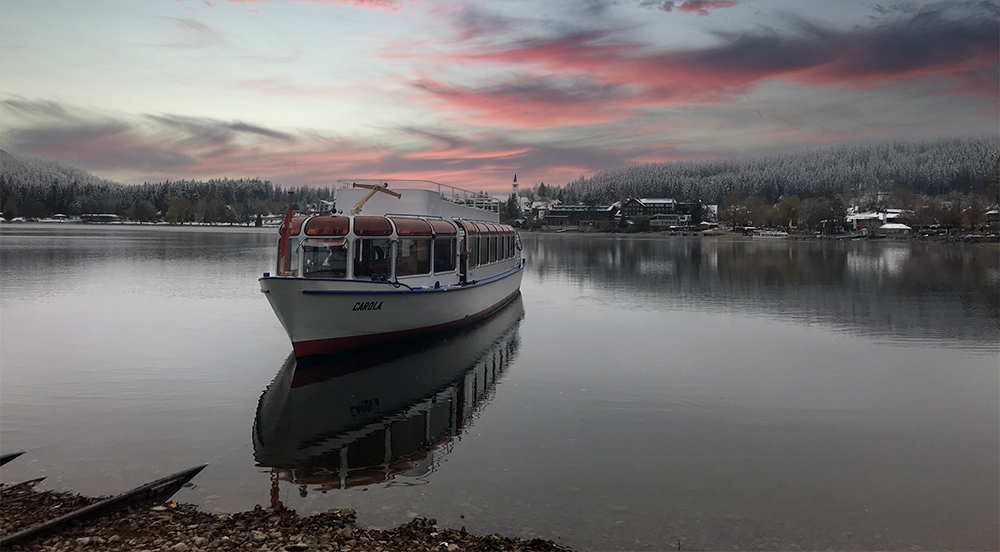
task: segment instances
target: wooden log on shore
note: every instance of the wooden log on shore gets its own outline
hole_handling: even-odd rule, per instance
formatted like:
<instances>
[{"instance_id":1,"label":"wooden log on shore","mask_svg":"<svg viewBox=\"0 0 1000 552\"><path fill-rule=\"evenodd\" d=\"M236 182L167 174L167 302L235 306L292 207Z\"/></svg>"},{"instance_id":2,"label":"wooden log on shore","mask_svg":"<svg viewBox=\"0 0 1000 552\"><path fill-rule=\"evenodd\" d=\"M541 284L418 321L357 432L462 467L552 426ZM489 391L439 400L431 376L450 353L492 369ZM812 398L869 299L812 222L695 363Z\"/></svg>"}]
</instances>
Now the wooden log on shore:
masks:
<instances>
[{"instance_id":1,"label":"wooden log on shore","mask_svg":"<svg viewBox=\"0 0 1000 552\"><path fill-rule=\"evenodd\" d=\"M101 501L54 519L34 525L16 533L3 537L0 541L0 549L6 549L10 546L27 541L31 539L55 533L72 524L89 519L102 517L127 506L138 502L154 500L161 497L168 497L172 495L207 466L203 465L182 471L158 480L151 482L119 495Z\"/></svg>"},{"instance_id":2,"label":"wooden log on shore","mask_svg":"<svg viewBox=\"0 0 1000 552\"><path fill-rule=\"evenodd\" d=\"M25 453L22 451L20 452L12 453L0 455L0 466L4 465Z\"/></svg>"},{"instance_id":3,"label":"wooden log on shore","mask_svg":"<svg viewBox=\"0 0 1000 552\"><path fill-rule=\"evenodd\" d=\"M34 479L25 481L14 484L7 486L2 487L4 493L8 493L15 490L19 490L23 487L32 487L38 483L46 479L46 477L42 477Z\"/></svg>"}]
</instances>

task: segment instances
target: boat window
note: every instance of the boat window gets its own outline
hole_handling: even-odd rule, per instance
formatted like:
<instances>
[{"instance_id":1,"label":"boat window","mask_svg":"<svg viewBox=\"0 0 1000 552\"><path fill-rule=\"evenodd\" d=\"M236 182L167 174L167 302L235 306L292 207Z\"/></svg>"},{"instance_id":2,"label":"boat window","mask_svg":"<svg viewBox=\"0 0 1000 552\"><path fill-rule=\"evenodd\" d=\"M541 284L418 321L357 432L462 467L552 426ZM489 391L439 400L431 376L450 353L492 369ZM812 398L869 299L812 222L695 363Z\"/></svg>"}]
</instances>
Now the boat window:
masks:
<instances>
[{"instance_id":1,"label":"boat window","mask_svg":"<svg viewBox=\"0 0 1000 552\"><path fill-rule=\"evenodd\" d=\"M289 236L294 236L299 234L303 223L309 217L301 216L293 217L290 222L291 222Z\"/></svg>"},{"instance_id":2,"label":"boat window","mask_svg":"<svg viewBox=\"0 0 1000 552\"><path fill-rule=\"evenodd\" d=\"M425 275L430 273L431 264L430 257L431 240L428 238L399 238L397 241L396 258L396 277L415 275Z\"/></svg>"},{"instance_id":3,"label":"boat window","mask_svg":"<svg viewBox=\"0 0 1000 552\"><path fill-rule=\"evenodd\" d=\"M409 218L393 217L392 220L396 228L396 232L398 236L432 236L431 225L425 220L413 218Z\"/></svg>"},{"instance_id":4,"label":"boat window","mask_svg":"<svg viewBox=\"0 0 1000 552\"><path fill-rule=\"evenodd\" d=\"M467 244L469 267L472 268L479 266L479 239L478 235L472 235L467 237L468 246Z\"/></svg>"},{"instance_id":5,"label":"boat window","mask_svg":"<svg viewBox=\"0 0 1000 552\"><path fill-rule=\"evenodd\" d=\"M474 222L462 220L456 220L456 223L464 229L465 233L465 237L464 250L467 255L467 265L469 269L479 266L479 242L478 238L479 230Z\"/></svg>"},{"instance_id":6,"label":"boat window","mask_svg":"<svg viewBox=\"0 0 1000 552\"><path fill-rule=\"evenodd\" d=\"M508 258L507 250L508 251L507 243L510 238L505 234L500 236L499 245L499 250L498 254L500 259L504 260Z\"/></svg>"},{"instance_id":7,"label":"boat window","mask_svg":"<svg viewBox=\"0 0 1000 552\"><path fill-rule=\"evenodd\" d=\"M428 221L431 225L436 235L457 235L457 230L452 223L444 220L439 220L433 219Z\"/></svg>"},{"instance_id":8,"label":"boat window","mask_svg":"<svg viewBox=\"0 0 1000 552\"><path fill-rule=\"evenodd\" d=\"M345 278L347 271L347 247L345 239L313 239L306 242L303 247L304 263L303 276L309 278ZM307 233L311 228L307 228Z\"/></svg>"},{"instance_id":9,"label":"boat window","mask_svg":"<svg viewBox=\"0 0 1000 552\"><path fill-rule=\"evenodd\" d=\"M438 236L433 241L434 267L433 269L435 273L447 272L451 272L455 270L456 266L455 258L456 244L456 237L444 237Z\"/></svg>"},{"instance_id":10,"label":"boat window","mask_svg":"<svg viewBox=\"0 0 1000 552\"><path fill-rule=\"evenodd\" d=\"M358 216L354 218L354 234L360 236L388 236L392 234L392 226L388 219L383 217L369 216Z\"/></svg>"},{"instance_id":11,"label":"boat window","mask_svg":"<svg viewBox=\"0 0 1000 552\"><path fill-rule=\"evenodd\" d=\"M317 216L309 219L305 226L305 233L309 236L347 236L349 227L349 221L348 217L338 216Z\"/></svg>"},{"instance_id":12,"label":"boat window","mask_svg":"<svg viewBox=\"0 0 1000 552\"><path fill-rule=\"evenodd\" d=\"M479 264L484 265L490 263L489 250L489 238L488 229L485 229L480 236L479 245Z\"/></svg>"},{"instance_id":13,"label":"boat window","mask_svg":"<svg viewBox=\"0 0 1000 552\"><path fill-rule=\"evenodd\" d=\"M364 238L355 240L354 251L354 277L358 279L370 279L374 275L384 276L386 278L390 278L390 263L391 243L389 239L381 238Z\"/></svg>"},{"instance_id":14,"label":"boat window","mask_svg":"<svg viewBox=\"0 0 1000 552\"><path fill-rule=\"evenodd\" d=\"M288 245L288 249L291 253L290 265L291 275L295 275L298 273L300 264L300 248L290 241Z\"/></svg>"},{"instance_id":15,"label":"boat window","mask_svg":"<svg viewBox=\"0 0 1000 552\"><path fill-rule=\"evenodd\" d=\"M500 252L500 244L502 231L502 227L497 224L490 224L491 237L490 244L490 254L491 262L496 262L502 259L502 256Z\"/></svg>"}]
</instances>

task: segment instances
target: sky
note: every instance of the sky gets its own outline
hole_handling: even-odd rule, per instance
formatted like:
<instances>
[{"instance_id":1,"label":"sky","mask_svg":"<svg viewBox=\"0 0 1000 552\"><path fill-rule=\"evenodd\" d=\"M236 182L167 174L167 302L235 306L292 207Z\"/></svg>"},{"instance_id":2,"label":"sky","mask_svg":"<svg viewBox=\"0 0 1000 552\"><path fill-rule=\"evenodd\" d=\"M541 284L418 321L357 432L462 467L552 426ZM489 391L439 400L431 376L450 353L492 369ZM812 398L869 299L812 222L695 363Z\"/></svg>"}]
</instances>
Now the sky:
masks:
<instances>
[{"instance_id":1,"label":"sky","mask_svg":"<svg viewBox=\"0 0 1000 552\"><path fill-rule=\"evenodd\" d=\"M654 162L713 160L785 153L862 140L915 140L1000 134L1000 0L949 1L891 0L433 0L3 0L0 4L0 147L13 154L51 157L105 178L128 184L169 180L260 177L281 186L333 186L340 178L423 179L474 190L508 191L515 174L521 185L561 185L602 170Z\"/></svg>"}]
</instances>

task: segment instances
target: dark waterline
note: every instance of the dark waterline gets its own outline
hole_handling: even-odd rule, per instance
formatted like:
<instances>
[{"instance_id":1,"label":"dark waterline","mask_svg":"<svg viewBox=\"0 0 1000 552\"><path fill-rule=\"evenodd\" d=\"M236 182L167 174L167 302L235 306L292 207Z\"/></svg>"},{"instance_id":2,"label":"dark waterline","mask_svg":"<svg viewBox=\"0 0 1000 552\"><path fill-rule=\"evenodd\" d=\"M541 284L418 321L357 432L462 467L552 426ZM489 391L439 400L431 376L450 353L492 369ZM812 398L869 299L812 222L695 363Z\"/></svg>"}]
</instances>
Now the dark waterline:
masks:
<instances>
[{"instance_id":1,"label":"dark waterline","mask_svg":"<svg viewBox=\"0 0 1000 552\"><path fill-rule=\"evenodd\" d=\"M1000 256L995 246L857 242L846 243L524 234L528 263L520 300L483 324L430 340L345 356L318 366L296 366L286 339L255 282L273 263L274 230L44 225L0 226L0 447L29 453L2 468L4 482L47 475L47 487L98 495L117 492L195 464L210 464L177 498L221 513L279 501L303 514L338 507L355 507L363 524L388 527L418 514L475 532L547 537L583 549L702 549L997 549L1000 530Z\"/></svg>"}]
</instances>

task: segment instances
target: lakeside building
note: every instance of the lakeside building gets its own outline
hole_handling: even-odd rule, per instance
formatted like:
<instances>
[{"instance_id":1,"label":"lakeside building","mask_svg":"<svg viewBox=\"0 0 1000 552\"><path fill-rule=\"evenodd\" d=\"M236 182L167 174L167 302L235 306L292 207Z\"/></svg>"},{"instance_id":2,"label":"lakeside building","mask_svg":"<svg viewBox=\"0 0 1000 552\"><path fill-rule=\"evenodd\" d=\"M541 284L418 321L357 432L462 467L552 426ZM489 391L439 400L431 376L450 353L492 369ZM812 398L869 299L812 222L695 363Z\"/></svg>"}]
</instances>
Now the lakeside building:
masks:
<instances>
[{"instance_id":1,"label":"lakeside building","mask_svg":"<svg viewBox=\"0 0 1000 552\"><path fill-rule=\"evenodd\" d=\"M549 207L541 221L543 226L552 228L585 227L592 227L598 229L605 229L610 228L617 224L618 207L614 205L600 206L576 205L558 205Z\"/></svg>"},{"instance_id":2,"label":"lakeside building","mask_svg":"<svg viewBox=\"0 0 1000 552\"><path fill-rule=\"evenodd\" d=\"M911 232L911 227L900 223L886 223L878 228L878 233L890 236L900 236L909 235Z\"/></svg>"},{"instance_id":3,"label":"lakeside building","mask_svg":"<svg viewBox=\"0 0 1000 552\"><path fill-rule=\"evenodd\" d=\"M106 223L121 222L122 218L120 215L111 213L93 213L95 214L88 213L86 214L81 214L80 217L81 222L86 223Z\"/></svg>"},{"instance_id":4,"label":"lakeside building","mask_svg":"<svg viewBox=\"0 0 1000 552\"><path fill-rule=\"evenodd\" d=\"M862 228L873 230L877 229L883 225L894 222L907 216L912 216L913 212L908 212L901 209L886 209L877 211L859 212L856 208L852 208L847 214L846 221L855 230Z\"/></svg>"},{"instance_id":5,"label":"lakeside building","mask_svg":"<svg viewBox=\"0 0 1000 552\"><path fill-rule=\"evenodd\" d=\"M527 212L536 220L542 220L551 208L559 206L563 204L559 200L546 198L541 200L537 200L531 203Z\"/></svg>"},{"instance_id":6,"label":"lakeside building","mask_svg":"<svg viewBox=\"0 0 1000 552\"><path fill-rule=\"evenodd\" d=\"M677 213L678 207L678 202L671 198L628 198L622 202L621 211L622 216L629 218L641 215L647 216L651 218L656 215Z\"/></svg>"},{"instance_id":7,"label":"lakeside building","mask_svg":"<svg viewBox=\"0 0 1000 552\"><path fill-rule=\"evenodd\" d=\"M641 215L650 218L652 229L654 220L658 222L655 226L686 226L699 223L705 219L706 206L702 205L699 201L680 201L670 198L628 198L621 203L621 216L628 220ZM709 210L713 216L717 216L718 206L710 206L714 208Z\"/></svg>"},{"instance_id":8,"label":"lakeside building","mask_svg":"<svg viewBox=\"0 0 1000 552\"><path fill-rule=\"evenodd\" d=\"M692 216L689 214L672 213L668 214L655 214L649 218L649 228L653 231L662 231L671 230L679 228L689 228L692 224Z\"/></svg>"}]
</instances>

